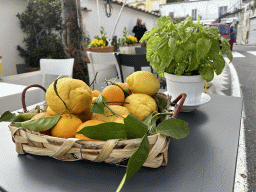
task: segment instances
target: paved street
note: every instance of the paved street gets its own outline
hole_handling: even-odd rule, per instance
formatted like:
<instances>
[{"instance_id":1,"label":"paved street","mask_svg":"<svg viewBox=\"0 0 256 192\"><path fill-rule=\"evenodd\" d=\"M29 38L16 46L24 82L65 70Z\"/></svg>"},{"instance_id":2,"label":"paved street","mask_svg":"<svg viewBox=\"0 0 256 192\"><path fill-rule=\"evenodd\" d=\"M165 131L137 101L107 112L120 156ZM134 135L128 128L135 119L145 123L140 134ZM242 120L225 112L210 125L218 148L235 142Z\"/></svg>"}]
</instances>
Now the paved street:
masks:
<instances>
[{"instance_id":1,"label":"paved street","mask_svg":"<svg viewBox=\"0 0 256 192\"><path fill-rule=\"evenodd\" d=\"M236 173L236 179L235 192L242 192L246 191L251 192L255 192L256 190L256 128L255 130L256 118L255 112L256 106L256 89L255 85L256 79L256 70L255 66L256 60L256 46L249 46L235 45L232 53L234 58L231 64L226 63L226 66L222 74L218 76L216 76L212 82L213 85L208 89L208 93L231 96L237 96L242 95L244 102L244 112L243 114L244 118L241 125L239 146L238 159ZM225 61L228 61L227 57Z\"/></svg>"}]
</instances>

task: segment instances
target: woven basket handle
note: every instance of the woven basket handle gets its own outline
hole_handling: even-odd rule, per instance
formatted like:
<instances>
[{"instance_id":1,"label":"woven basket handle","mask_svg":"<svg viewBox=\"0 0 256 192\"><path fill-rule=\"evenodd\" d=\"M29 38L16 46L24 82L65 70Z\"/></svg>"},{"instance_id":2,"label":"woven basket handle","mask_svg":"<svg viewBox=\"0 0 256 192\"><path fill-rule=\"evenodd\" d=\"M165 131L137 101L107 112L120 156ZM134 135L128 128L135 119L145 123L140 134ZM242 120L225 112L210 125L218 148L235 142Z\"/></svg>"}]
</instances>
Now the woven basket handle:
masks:
<instances>
[{"instance_id":1,"label":"woven basket handle","mask_svg":"<svg viewBox=\"0 0 256 192\"><path fill-rule=\"evenodd\" d=\"M32 87L38 87L44 90L45 93L46 91L46 89L42 86L38 84L33 84L29 86L28 86L23 90L22 95L22 100L21 98L22 102L23 110L26 114L27 110L25 102L25 94L28 89Z\"/></svg>"},{"instance_id":2,"label":"woven basket handle","mask_svg":"<svg viewBox=\"0 0 256 192\"><path fill-rule=\"evenodd\" d=\"M180 111L184 103L187 96L187 94L185 93L181 93L171 104L171 106L175 106L178 102L179 100L180 102L178 105L175 109L174 113L172 117L175 118L176 118Z\"/></svg>"}]
</instances>

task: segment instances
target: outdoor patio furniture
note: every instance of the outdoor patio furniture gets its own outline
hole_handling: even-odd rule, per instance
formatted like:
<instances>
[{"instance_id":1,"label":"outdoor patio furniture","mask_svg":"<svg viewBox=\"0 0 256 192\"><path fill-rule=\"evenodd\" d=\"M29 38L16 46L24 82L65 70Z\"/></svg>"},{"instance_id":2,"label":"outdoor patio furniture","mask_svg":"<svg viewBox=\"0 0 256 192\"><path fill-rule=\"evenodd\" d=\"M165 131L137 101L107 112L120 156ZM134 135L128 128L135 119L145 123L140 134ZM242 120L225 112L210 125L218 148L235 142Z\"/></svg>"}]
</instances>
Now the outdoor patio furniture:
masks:
<instances>
[{"instance_id":1,"label":"outdoor patio furniture","mask_svg":"<svg viewBox=\"0 0 256 192\"><path fill-rule=\"evenodd\" d=\"M96 74L96 72L98 72L95 83L97 84L98 83L105 81L105 79L112 81L117 80L114 82L122 82L120 81L121 73L118 64L116 60L113 52L104 53L98 52L93 52L87 51L87 54L90 61L90 63L88 67L88 69L90 65L92 69L92 78L90 78L90 83L93 80ZM119 77L118 78L118 79L115 78Z\"/></svg>"},{"instance_id":2,"label":"outdoor patio furniture","mask_svg":"<svg viewBox=\"0 0 256 192\"><path fill-rule=\"evenodd\" d=\"M74 58L69 58L71 59L40 59L40 69L41 73L43 76L43 80L42 85L47 88L45 81L46 79L46 75L60 75L67 76L71 78L72 77L74 62Z\"/></svg>"},{"instance_id":3,"label":"outdoor patio furniture","mask_svg":"<svg viewBox=\"0 0 256 192\"><path fill-rule=\"evenodd\" d=\"M153 74L153 70L150 65L146 58L146 54L129 54L115 53L115 56L119 66L121 74L121 79L123 83L124 81L124 79L122 66L127 66L132 67L134 68L134 72L137 71L141 71L142 69L142 67L150 67L150 70Z\"/></svg>"}]
</instances>

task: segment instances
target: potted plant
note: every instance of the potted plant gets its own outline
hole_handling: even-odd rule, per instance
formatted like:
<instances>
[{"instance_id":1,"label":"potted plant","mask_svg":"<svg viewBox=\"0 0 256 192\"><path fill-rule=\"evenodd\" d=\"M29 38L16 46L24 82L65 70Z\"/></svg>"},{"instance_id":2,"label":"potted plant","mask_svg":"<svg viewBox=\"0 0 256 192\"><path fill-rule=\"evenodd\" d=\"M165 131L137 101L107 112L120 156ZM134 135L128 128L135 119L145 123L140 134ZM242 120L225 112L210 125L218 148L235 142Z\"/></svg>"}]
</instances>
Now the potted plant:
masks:
<instances>
[{"instance_id":1,"label":"potted plant","mask_svg":"<svg viewBox=\"0 0 256 192\"><path fill-rule=\"evenodd\" d=\"M198 17L198 23L193 23L192 17L188 17L183 21L177 24L173 23L170 17L162 16L157 21L157 26L153 27L151 30L146 32L140 41L142 42L147 40L147 59L152 67L158 73L161 78L166 77L167 91L174 99L181 93L187 93L187 99L183 105L200 102L204 89L205 81L210 82L214 77L214 72L218 75L221 74L225 66L225 61L223 58L222 54L226 54L231 62L233 58L230 48L229 42L225 38L221 37L218 28L205 26L200 24L200 17ZM219 40L223 48L220 50Z\"/></svg>"},{"instance_id":2,"label":"potted plant","mask_svg":"<svg viewBox=\"0 0 256 192\"><path fill-rule=\"evenodd\" d=\"M86 51L97 52L113 52L114 50L114 46L108 46L108 43L104 27L102 26L101 25L100 31L101 37L97 36L95 36L93 42L92 40L86 48ZM89 60L87 54L86 57L87 61L89 64Z\"/></svg>"},{"instance_id":3,"label":"potted plant","mask_svg":"<svg viewBox=\"0 0 256 192\"><path fill-rule=\"evenodd\" d=\"M17 47L20 56L24 58L26 64L18 64L17 68L23 67L26 69L22 70L28 72L39 70L40 63L39 62L41 58L46 58L50 57L56 59L66 58L66 55L64 49L63 41L61 36L62 32L61 2L54 0L43 1L35 0L29 0L26 10L22 13L18 13L16 16L18 17L22 31L27 35L24 39L24 48L19 45Z\"/></svg>"},{"instance_id":4,"label":"potted plant","mask_svg":"<svg viewBox=\"0 0 256 192\"><path fill-rule=\"evenodd\" d=\"M119 49L121 53L128 54L135 54L135 47L134 45L138 42L137 38L131 35L128 35L127 37L127 30L125 26L123 32L123 37L120 41L120 38L118 43L119 45Z\"/></svg>"}]
</instances>

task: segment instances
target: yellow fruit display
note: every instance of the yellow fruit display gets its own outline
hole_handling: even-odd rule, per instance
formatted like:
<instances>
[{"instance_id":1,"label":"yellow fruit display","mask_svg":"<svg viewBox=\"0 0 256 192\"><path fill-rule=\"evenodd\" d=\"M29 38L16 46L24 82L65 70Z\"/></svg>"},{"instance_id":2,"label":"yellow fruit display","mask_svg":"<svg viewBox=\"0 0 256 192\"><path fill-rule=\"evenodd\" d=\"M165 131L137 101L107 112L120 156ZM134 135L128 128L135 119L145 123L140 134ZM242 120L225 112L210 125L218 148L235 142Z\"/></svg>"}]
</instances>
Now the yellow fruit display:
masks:
<instances>
[{"instance_id":1,"label":"yellow fruit display","mask_svg":"<svg viewBox=\"0 0 256 192\"><path fill-rule=\"evenodd\" d=\"M141 93L149 95L153 95L157 93L160 87L160 82L157 77L153 74L147 71L138 71L133 73L126 78L126 81L130 88L133 93Z\"/></svg>"},{"instance_id":2,"label":"yellow fruit display","mask_svg":"<svg viewBox=\"0 0 256 192\"><path fill-rule=\"evenodd\" d=\"M138 94L133 94L129 96L125 99L124 107L126 107L132 114L138 118L138 119L143 120L152 113L152 112L157 111L158 108L156 103L154 99L150 96L146 94L140 94L136 93Z\"/></svg>"},{"instance_id":3,"label":"yellow fruit display","mask_svg":"<svg viewBox=\"0 0 256 192\"><path fill-rule=\"evenodd\" d=\"M92 99L92 92L89 86L84 82L83 81L71 78L63 78L58 80L57 85L57 89L58 93L60 96L65 102L68 108L72 114L78 114L86 110L90 110ZM46 99L47 103L51 110L58 114L60 114L65 110L66 110L64 105L60 98L57 96L54 90L53 83L48 87L48 88L46 92Z\"/></svg>"},{"instance_id":4,"label":"yellow fruit display","mask_svg":"<svg viewBox=\"0 0 256 192\"><path fill-rule=\"evenodd\" d=\"M97 125L105 122L97 120L89 120L81 124L78 128L76 132L80 131L81 129L85 127ZM75 138L76 138L89 141L99 141L101 140L97 140L91 139L87 137L82 134L75 134Z\"/></svg>"},{"instance_id":5,"label":"yellow fruit display","mask_svg":"<svg viewBox=\"0 0 256 192\"><path fill-rule=\"evenodd\" d=\"M104 109L104 114L93 113L93 115L91 119L96 120L98 120L106 122L112 122L119 118L111 112L106 106ZM109 108L119 115L121 116L126 115L126 116L130 113L128 109L126 107L117 105L109 105Z\"/></svg>"},{"instance_id":6,"label":"yellow fruit display","mask_svg":"<svg viewBox=\"0 0 256 192\"><path fill-rule=\"evenodd\" d=\"M74 138L75 136L75 134L74 134L78 128L82 123L82 121L76 116L72 114L70 119L69 114L62 114L60 118L56 125L51 129L51 132L52 136L56 137L65 138Z\"/></svg>"},{"instance_id":7,"label":"yellow fruit display","mask_svg":"<svg viewBox=\"0 0 256 192\"><path fill-rule=\"evenodd\" d=\"M125 96L123 90L119 87L115 85L110 85L106 87L102 90L102 92L101 93L103 97L105 97L107 101L121 101L120 103L116 102L114 103L109 103L109 105L123 105L123 101L125 100Z\"/></svg>"}]
</instances>

